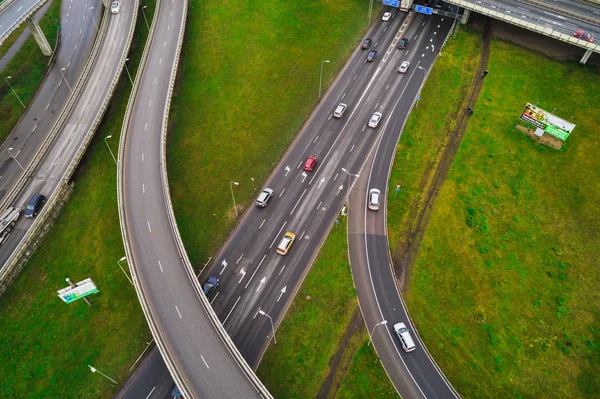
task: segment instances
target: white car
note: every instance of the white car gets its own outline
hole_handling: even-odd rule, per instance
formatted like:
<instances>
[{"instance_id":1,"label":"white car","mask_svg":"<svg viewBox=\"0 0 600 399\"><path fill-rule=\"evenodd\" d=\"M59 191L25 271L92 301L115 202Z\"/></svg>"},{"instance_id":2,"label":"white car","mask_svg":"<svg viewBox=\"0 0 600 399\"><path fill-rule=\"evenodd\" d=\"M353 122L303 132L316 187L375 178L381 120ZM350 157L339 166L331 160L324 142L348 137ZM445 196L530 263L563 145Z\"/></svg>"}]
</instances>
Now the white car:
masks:
<instances>
[{"instance_id":1,"label":"white car","mask_svg":"<svg viewBox=\"0 0 600 399\"><path fill-rule=\"evenodd\" d=\"M382 17L382 21L387 21L392 17L392 13L391 12L388 12L384 13Z\"/></svg>"},{"instance_id":2,"label":"white car","mask_svg":"<svg viewBox=\"0 0 600 399\"><path fill-rule=\"evenodd\" d=\"M378 124L382 117L382 114L379 112L375 112L369 121L368 126L372 128L376 128L378 125Z\"/></svg>"},{"instance_id":3,"label":"white car","mask_svg":"<svg viewBox=\"0 0 600 399\"><path fill-rule=\"evenodd\" d=\"M375 210L375 211L380 209L380 198L381 194L379 189L374 188L369 191L368 206L369 210Z\"/></svg>"},{"instance_id":4,"label":"white car","mask_svg":"<svg viewBox=\"0 0 600 399\"><path fill-rule=\"evenodd\" d=\"M400 341L405 352L409 352L414 351L416 347L408 329L407 328L404 323L397 323L394 325L394 329Z\"/></svg>"},{"instance_id":5,"label":"white car","mask_svg":"<svg viewBox=\"0 0 600 399\"><path fill-rule=\"evenodd\" d=\"M120 11L120 5L118 1L113 1L111 5L111 13L114 14L118 14Z\"/></svg>"},{"instance_id":6,"label":"white car","mask_svg":"<svg viewBox=\"0 0 600 399\"><path fill-rule=\"evenodd\" d=\"M397 72L401 73L405 73L408 71L410 64L410 62L408 61L403 61L399 67L397 68Z\"/></svg>"},{"instance_id":7,"label":"white car","mask_svg":"<svg viewBox=\"0 0 600 399\"><path fill-rule=\"evenodd\" d=\"M347 107L347 104L341 103L340 103L335 110L333 116L336 118L342 118L343 115Z\"/></svg>"},{"instance_id":8,"label":"white car","mask_svg":"<svg viewBox=\"0 0 600 399\"><path fill-rule=\"evenodd\" d=\"M271 188L265 188L260 194L257 199L256 201L256 205L261 208L265 207L267 204L270 198L273 196L274 192Z\"/></svg>"}]
</instances>

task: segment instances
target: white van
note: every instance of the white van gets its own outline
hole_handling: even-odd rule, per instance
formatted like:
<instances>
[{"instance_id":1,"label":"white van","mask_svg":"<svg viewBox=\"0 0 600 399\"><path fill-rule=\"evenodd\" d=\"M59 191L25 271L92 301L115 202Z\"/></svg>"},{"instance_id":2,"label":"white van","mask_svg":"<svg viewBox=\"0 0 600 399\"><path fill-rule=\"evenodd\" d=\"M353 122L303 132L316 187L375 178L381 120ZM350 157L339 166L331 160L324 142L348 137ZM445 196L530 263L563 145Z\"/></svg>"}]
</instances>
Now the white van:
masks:
<instances>
[{"instance_id":1,"label":"white van","mask_svg":"<svg viewBox=\"0 0 600 399\"><path fill-rule=\"evenodd\" d=\"M398 323L394 325L394 329L400 340L403 348L405 352L409 352L414 351L416 347L414 342L409 332L404 323Z\"/></svg>"}]
</instances>

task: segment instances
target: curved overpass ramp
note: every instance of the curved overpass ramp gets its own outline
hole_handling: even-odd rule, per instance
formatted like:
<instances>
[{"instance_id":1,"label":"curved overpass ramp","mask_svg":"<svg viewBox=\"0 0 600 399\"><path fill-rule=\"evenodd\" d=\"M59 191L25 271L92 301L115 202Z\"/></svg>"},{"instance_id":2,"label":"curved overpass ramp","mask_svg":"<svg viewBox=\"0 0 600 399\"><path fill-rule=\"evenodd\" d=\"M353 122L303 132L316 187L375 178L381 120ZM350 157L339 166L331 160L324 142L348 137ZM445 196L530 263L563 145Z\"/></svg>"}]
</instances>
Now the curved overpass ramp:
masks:
<instances>
[{"instance_id":1,"label":"curved overpass ramp","mask_svg":"<svg viewBox=\"0 0 600 399\"><path fill-rule=\"evenodd\" d=\"M246 398L271 397L254 374L228 337L203 294L195 277L178 232L169 196L165 157L166 128L170 102L184 31L187 7L187 0L158 0L149 38L128 106L121 137L118 167L118 197L122 233L128 259L141 305L159 349L172 375L185 398Z\"/></svg>"},{"instance_id":2,"label":"curved overpass ramp","mask_svg":"<svg viewBox=\"0 0 600 399\"><path fill-rule=\"evenodd\" d=\"M41 7L48 1L46 0L5 0L0 6L0 45L2 45L5 39Z\"/></svg>"}]
</instances>

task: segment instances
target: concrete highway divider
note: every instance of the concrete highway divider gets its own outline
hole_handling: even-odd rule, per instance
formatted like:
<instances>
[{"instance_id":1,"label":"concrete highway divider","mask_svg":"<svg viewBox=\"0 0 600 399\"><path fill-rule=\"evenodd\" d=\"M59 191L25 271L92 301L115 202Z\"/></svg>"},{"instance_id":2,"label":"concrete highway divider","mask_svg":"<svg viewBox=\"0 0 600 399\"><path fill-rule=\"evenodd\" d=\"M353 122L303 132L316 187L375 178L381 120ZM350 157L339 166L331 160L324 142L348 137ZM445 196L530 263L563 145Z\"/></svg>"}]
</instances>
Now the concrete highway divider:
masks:
<instances>
[{"instance_id":1,"label":"concrete highway divider","mask_svg":"<svg viewBox=\"0 0 600 399\"><path fill-rule=\"evenodd\" d=\"M0 3L0 13L2 13L6 8L12 4L15 0L4 0L4 1Z\"/></svg>"}]
</instances>

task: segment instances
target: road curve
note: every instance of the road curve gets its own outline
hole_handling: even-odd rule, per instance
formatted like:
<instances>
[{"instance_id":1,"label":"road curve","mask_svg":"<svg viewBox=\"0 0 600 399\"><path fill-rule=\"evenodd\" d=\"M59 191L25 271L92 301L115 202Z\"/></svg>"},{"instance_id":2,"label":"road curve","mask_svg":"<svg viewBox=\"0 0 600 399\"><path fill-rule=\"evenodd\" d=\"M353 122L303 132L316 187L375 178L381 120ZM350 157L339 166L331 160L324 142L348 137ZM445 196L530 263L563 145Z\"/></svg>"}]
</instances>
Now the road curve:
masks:
<instances>
[{"instance_id":1,"label":"road curve","mask_svg":"<svg viewBox=\"0 0 600 399\"><path fill-rule=\"evenodd\" d=\"M154 338L166 364L185 398L236 398L271 397L239 354L225 333L198 285L178 232L169 196L165 159L166 128L172 90L174 84L185 24L187 0L158 0L150 34L129 103L122 131L118 165L118 192L121 227L127 255L137 293Z\"/></svg>"},{"instance_id":2,"label":"road curve","mask_svg":"<svg viewBox=\"0 0 600 399\"><path fill-rule=\"evenodd\" d=\"M362 315L384 369L398 392L404 398L456 398L460 396L452 387L427 351L417 334L397 287L388 244L385 205L378 212L367 210L367 197L370 189L379 188L383 199L387 198L387 189L390 185L389 176L397 144L407 118L426 78L425 73L410 75L410 81L399 96L396 114L384 128L385 131L350 195L348 223L348 251L355 286ZM450 21L436 16L426 18L420 31L410 30L411 46L418 46L410 62L420 61L420 66L428 70L432 67L451 26ZM405 353L393 329L393 325L403 321L409 328L417 346L414 352ZM428 52L425 47L432 46L437 50ZM419 35L421 39L415 40L412 35ZM380 324L385 320L388 324Z\"/></svg>"}]
</instances>

